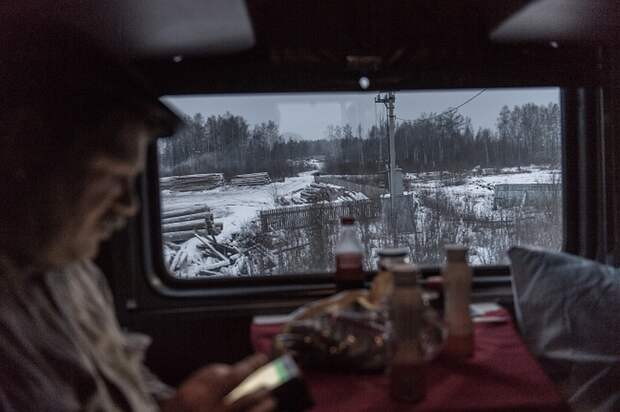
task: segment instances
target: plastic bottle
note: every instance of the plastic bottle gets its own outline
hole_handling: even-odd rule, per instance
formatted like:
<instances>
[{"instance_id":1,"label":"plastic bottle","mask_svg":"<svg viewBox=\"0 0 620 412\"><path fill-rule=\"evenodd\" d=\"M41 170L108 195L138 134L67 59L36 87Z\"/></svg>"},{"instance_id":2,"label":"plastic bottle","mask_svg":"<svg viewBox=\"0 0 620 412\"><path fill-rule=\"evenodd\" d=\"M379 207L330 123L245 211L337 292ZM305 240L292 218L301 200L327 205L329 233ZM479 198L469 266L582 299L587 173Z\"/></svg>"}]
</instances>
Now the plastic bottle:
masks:
<instances>
[{"instance_id":1,"label":"plastic bottle","mask_svg":"<svg viewBox=\"0 0 620 412\"><path fill-rule=\"evenodd\" d=\"M335 249L336 261L336 267L335 280L339 289L351 289L364 287L364 278L363 263L364 247L357 235L355 227L355 219L348 217L341 218L341 230L338 243Z\"/></svg>"},{"instance_id":2,"label":"plastic bottle","mask_svg":"<svg viewBox=\"0 0 620 412\"><path fill-rule=\"evenodd\" d=\"M378 259L378 271L386 271L390 265L401 263L408 263L408 259L409 249L405 248L384 248L377 251Z\"/></svg>"},{"instance_id":3,"label":"plastic bottle","mask_svg":"<svg viewBox=\"0 0 620 412\"><path fill-rule=\"evenodd\" d=\"M378 250L377 274L370 288L370 297L371 301L379 303L385 307L393 292L393 276L389 269L391 265L402 263L408 263L408 258L409 250L406 248L386 248Z\"/></svg>"},{"instance_id":4,"label":"plastic bottle","mask_svg":"<svg viewBox=\"0 0 620 412\"><path fill-rule=\"evenodd\" d=\"M448 336L444 348L444 354L450 358L459 359L464 359L473 355L474 347L474 330L469 308L471 299L471 292L472 272L467 262L467 247L452 245L446 247L447 260L442 270L444 289L444 316L448 329Z\"/></svg>"},{"instance_id":5,"label":"plastic bottle","mask_svg":"<svg viewBox=\"0 0 620 412\"><path fill-rule=\"evenodd\" d=\"M390 391L391 397L397 400L411 402L417 402L424 398L426 393L426 363L420 337L420 333L422 326L424 306L421 291L417 284L418 271L416 265L400 263L391 266L395 286L391 302L390 318L391 322L390 357L388 372L390 383Z\"/></svg>"}]
</instances>

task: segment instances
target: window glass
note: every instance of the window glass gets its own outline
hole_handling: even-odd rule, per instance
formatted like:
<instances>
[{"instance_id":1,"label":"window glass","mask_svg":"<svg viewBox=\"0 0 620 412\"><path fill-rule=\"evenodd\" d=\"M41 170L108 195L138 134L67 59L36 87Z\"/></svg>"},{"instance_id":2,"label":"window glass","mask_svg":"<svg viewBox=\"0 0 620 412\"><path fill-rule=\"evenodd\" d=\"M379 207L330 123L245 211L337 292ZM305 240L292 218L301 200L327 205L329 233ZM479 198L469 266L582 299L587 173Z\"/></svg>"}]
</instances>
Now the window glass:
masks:
<instances>
[{"instance_id":1,"label":"window glass","mask_svg":"<svg viewBox=\"0 0 620 412\"><path fill-rule=\"evenodd\" d=\"M505 250L515 244L530 244L558 250L562 245L561 178L561 144L559 88L380 92L181 96L171 96L164 99L185 115L186 126L173 137L158 141L162 217L163 255L168 268L179 278L261 276L289 273L325 272L333 270L341 216L355 217L357 233L365 247L365 268L374 270L377 249L396 246L408 248L413 263L440 263L443 259L443 245L454 243L468 245L472 264L506 263ZM394 142L390 151L390 132Z\"/></svg>"}]
</instances>

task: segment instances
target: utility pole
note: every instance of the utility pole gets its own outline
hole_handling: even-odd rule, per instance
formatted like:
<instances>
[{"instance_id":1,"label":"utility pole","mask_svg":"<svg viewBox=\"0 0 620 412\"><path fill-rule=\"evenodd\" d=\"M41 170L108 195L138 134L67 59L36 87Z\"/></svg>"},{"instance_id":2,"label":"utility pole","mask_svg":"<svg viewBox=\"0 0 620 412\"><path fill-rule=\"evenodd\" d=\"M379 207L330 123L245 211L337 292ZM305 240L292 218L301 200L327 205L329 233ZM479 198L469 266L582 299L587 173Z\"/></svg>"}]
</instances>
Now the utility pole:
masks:
<instances>
[{"instance_id":1,"label":"utility pole","mask_svg":"<svg viewBox=\"0 0 620 412\"><path fill-rule=\"evenodd\" d=\"M383 97L379 93L375 99L375 103L383 103L387 109L388 115L388 131L389 153L389 164L388 175L390 195L390 225L393 230L394 224L394 200L396 192L396 181L395 177L396 165L396 160L394 136L395 132L395 116L394 112L395 104L395 92L387 92Z\"/></svg>"},{"instance_id":2,"label":"utility pole","mask_svg":"<svg viewBox=\"0 0 620 412\"><path fill-rule=\"evenodd\" d=\"M380 93L375 99L375 103L383 103L387 109L388 115L388 131L389 153L389 176L388 178L391 198L394 196L394 173L396 169L396 160L394 138L395 117L394 113L395 103L395 96L394 92L388 92L382 97Z\"/></svg>"}]
</instances>

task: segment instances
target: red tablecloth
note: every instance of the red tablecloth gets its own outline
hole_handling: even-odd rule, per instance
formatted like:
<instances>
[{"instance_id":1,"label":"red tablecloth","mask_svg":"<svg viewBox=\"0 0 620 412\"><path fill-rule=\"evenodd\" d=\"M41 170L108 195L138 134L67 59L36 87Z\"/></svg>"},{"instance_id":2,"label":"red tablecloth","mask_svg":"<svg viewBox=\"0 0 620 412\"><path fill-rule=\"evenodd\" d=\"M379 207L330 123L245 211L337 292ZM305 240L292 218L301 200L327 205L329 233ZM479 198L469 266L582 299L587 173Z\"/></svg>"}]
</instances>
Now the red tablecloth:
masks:
<instances>
[{"instance_id":1,"label":"red tablecloth","mask_svg":"<svg viewBox=\"0 0 620 412\"><path fill-rule=\"evenodd\" d=\"M426 399L415 405L396 402L390 399L388 392L389 382L384 374L360 374L328 373L306 370L305 376L316 404L315 411L337 411L344 412L377 411L561 411L569 410L555 386L544 373L539 365L525 347L512 322L501 323L477 323L475 329L475 355L460 366L440 359L430 364L428 370L428 388ZM280 331L282 325L252 325L251 333L254 346L259 351L269 353L272 337ZM506 312L493 314L507 316Z\"/></svg>"}]
</instances>

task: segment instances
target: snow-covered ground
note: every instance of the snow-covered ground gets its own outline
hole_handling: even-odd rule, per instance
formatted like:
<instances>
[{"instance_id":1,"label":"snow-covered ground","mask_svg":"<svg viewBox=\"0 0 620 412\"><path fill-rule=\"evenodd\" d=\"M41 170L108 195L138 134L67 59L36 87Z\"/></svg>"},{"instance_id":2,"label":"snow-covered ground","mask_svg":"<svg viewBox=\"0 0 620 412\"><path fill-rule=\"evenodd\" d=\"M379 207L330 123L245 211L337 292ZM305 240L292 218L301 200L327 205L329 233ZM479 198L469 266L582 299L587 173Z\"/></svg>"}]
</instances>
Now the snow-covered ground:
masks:
<instances>
[{"instance_id":1,"label":"snow-covered ground","mask_svg":"<svg viewBox=\"0 0 620 412\"><path fill-rule=\"evenodd\" d=\"M234 233L239 231L241 227L249 221L255 218L260 210L271 209L278 207L276 201L279 196L289 195L310 185L314 181L311 172L306 172L297 177L286 178L284 182L275 182L267 185L257 186L224 186L209 190L193 192L173 192L167 191L162 194L163 210L170 210L190 207L196 205L207 205L212 209L215 222L223 222L223 232L217 237L218 241L225 241Z\"/></svg>"},{"instance_id":2,"label":"snow-covered ground","mask_svg":"<svg viewBox=\"0 0 620 412\"><path fill-rule=\"evenodd\" d=\"M477 173L453 174L442 173L422 174L409 174L410 189L419 206L416 215L418 226L422 228L424 241L416 243L418 247L430 246L426 256L427 262L436 262L442 260L441 246L435 242L436 237L440 236L449 241L468 245L470 249L470 261L475 264L484 264L506 262L505 250L514 244L527 244L556 249L561 243L561 210L560 203L549 199L544 202L551 202L533 207L524 205L506 208L495 205L495 186L501 184L561 184L561 174L560 170L537 166L529 166L518 168L507 168L495 171L489 171L484 175ZM433 232L431 236L427 235L428 231Z\"/></svg>"},{"instance_id":3,"label":"snow-covered ground","mask_svg":"<svg viewBox=\"0 0 620 412\"><path fill-rule=\"evenodd\" d=\"M440 261L441 255L440 236L453 242L463 242L471 246L472 263L491 263L500 261L504 249L515 241L514 236L499 240L497 233L488 231L483 223L471 222L471 218L490 221L511 221L510 211L493 208L496 184L561 183L560 171L543 167L530 166L492 171L485 170L485 174L476 173L450 174L443 172L408 174L409 190L418 204L416 217L418 232L411 235L411 248L428 248L429 252L419 259L427 261ZM188 192L162 191L163 210L170 210L206 204L213 212L215 221L223 223L223 232L216 237L218 242L230 241L233 234L241 232L243 227L258 217L258 211L283 207L282 204L293 204L303 200L301 195L322 185L314 185L313 172L306 172L297 177L286 178L283 182L275 182L267 185L238 187L224 186L211 190ZM217 262L202 257L195 238L181 246L181 250L187 255L189 264L180 276L194 276L201 270L210 270ZM338 201L367 198L362 194L348 191L344 197L336 196L331 201ZM245 264L240 258L236 266L223 269L220 273L234 275L237 268ZM437 230L436 218L439 209L444 227ZM377 232L376 247L382 247L383 232ZM451 215L443 217L442 211L448 204ZM321 184L332 189L345 190L339 186ZM437 203L440 195L444 206ZM280 273L277 267L272 273ZM469 221L462 220L467 214ZM309 266L299 270L310 270ZM525 231L535 230L528 227ZM173 253L170 248L166 253Z\"/></svg>"},{"instance_id":4,"label":"snow-covered ground","mask_svg":"<svg viewBox=\"0 0 620 412\"><path fill-rule=\"evenodd\" d=\"M465 175L460 178L446 175L442 178L437 175L430 177L423 174L406 174L411 181L411 192L416 196L421 190L440 191L447 195L453 202L462 205L466 200L473 203L473 211L479 216L491 216L493 212L494 189L495 185L502 184L561 183L561 174L559 170L536 166L530 166L519 168L505 168L492 175Z\"/></svg>"}]
</instances>

